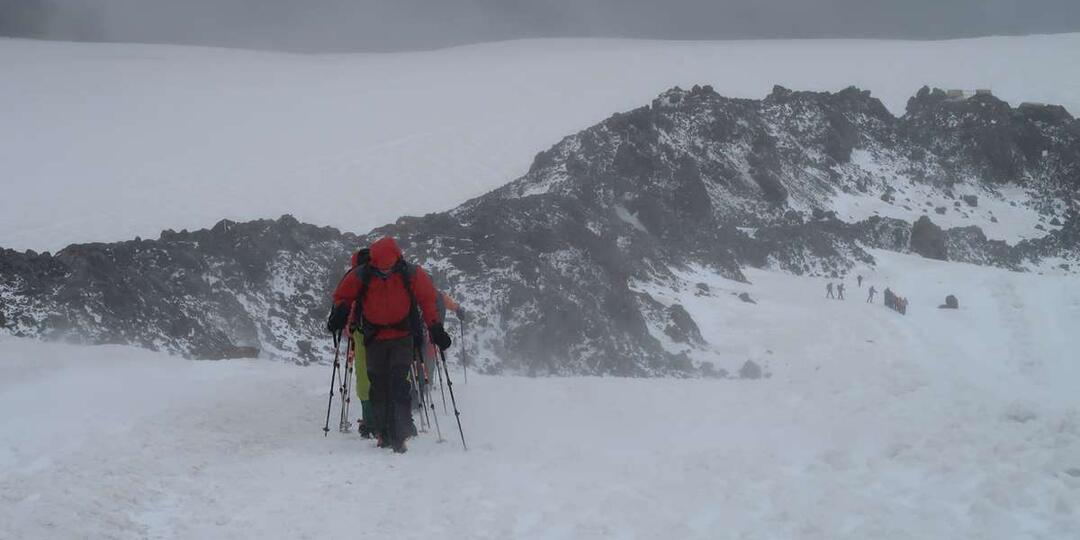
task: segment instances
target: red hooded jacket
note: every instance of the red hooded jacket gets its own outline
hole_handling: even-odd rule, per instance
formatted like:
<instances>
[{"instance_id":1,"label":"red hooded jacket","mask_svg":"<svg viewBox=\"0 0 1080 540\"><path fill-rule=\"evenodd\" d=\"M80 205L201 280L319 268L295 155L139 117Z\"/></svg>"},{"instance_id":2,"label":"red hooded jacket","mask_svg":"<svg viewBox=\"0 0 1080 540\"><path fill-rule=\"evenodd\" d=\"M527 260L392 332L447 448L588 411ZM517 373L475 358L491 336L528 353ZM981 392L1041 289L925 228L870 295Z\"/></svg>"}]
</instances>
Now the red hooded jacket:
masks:
<instances>
[{"instance_id":1,"label":"red hooded jacket","mask_svg":"<svg viewBox=\"0 0 1080 540\"><path fill-rule=\"evenodd\" d=\"M383 326L397 325L407 318L410 310L410 300L401 275L395 271L386 279L371 277L362 304L365 318L373 324ZM436 291L428 274L420 266L414 266L415 271L411 280L412 293L421 310L424 323L429 327L440 322L436 304ZM391 237L384 237L371 245L369 265L388 273L402 257L402 251ZM362 281L358 272L350 271L337 286L333 296L334 306L352 306L361 291ZM376 340L390 340L408 336L410 331L394 328L381 328L376 336Z\"/></svg>"}]
</instances>

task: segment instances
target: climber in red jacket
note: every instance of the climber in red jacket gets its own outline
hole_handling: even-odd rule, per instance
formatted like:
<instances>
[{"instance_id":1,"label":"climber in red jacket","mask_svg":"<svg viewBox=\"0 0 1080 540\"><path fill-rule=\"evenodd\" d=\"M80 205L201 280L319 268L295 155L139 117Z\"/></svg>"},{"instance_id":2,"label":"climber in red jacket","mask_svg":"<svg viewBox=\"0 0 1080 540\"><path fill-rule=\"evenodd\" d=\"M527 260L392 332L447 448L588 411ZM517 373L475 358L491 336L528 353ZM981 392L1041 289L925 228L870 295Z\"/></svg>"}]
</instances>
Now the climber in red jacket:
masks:
<instances>
[{"instance_id":1,"label":"climber in red jacket","mask_svg":"<svg viewBox=\"0 0 1080 540\"><path fill-rule=\"evenodd\" d=\"M357 268L341 280L333 295L334 305L327 325L331 332L341 331L351 316L354 325L359 325L367 351L367 361L374 418L372 429L378 437L380 447L387 447L399 452L406 452L405 440L411 433L410 385L408 375L415 350L422 344L425 325L433 342L442 350L448 349L453 342L444 329L436 302L437 293L428 274L421 267L407 263L393 238L385 237L370 245L370 263Z\"/></svg>"}]
</instances>

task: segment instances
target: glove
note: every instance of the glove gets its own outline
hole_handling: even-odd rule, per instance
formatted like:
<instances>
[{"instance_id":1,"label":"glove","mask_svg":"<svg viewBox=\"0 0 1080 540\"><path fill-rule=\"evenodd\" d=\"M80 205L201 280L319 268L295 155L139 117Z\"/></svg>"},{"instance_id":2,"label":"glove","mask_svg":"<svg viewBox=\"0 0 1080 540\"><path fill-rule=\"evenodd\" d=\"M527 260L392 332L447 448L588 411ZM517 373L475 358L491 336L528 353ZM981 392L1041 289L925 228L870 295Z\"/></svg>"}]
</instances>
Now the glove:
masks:
<instances>
[{"instance_id":1,"label":"glove","mask_svg":"<svg viewBox=\"0 0 1080 540\"><path fill-rule=\"evenodd\" d=\"M335 334L341 332L344 328L348 319L349 311L348 305L340 304L333 308L328 318L327 325L327 329L330 333Z\"/></svg>"},{"instance_id":2,"label":"glove","mask_svg":"<svg viewBox=\"0 0 1080 540\"><path fill-rule=\"evenodd\" d=\"M459 307L456 311L455 313L460 322L467 322L467 315L465 310L461 307Z\"/></svg>"},{"instance_id":3,"label":"glove","mask_svg":"<svg viewBox=\"0 0 1080 540\"><path fill-rule=\"evenodd\" d=\"M440 323L433 325L428 329L433 343L442 351L444 351L452 345L452 339L446 332L442 324Z\"/></svg>"}]
</instances>

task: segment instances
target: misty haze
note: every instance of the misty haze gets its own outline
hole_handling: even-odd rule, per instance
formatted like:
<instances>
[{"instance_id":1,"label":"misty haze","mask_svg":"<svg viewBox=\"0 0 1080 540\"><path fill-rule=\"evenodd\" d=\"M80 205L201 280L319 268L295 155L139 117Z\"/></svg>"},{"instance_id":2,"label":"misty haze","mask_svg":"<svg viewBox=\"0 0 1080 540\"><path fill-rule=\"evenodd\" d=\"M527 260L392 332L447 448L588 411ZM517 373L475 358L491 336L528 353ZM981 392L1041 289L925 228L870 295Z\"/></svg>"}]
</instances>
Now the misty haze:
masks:
<instances>
[{"instance_id":1,"label":"misty haze","mask_svg":"<svg viewBox=\"0 0 1080 540\"><path fill-rule=\"evenodd\" d=\"M696 0L443 0L0 0L0 539L376 538L553 538L1060 539L1080 537L1080 122L1080 4L1074 1Z\"/></svg>"},{"instance_id":2,"label":"misty haze","mask_svg":"<svg viewBox=\"0 0 1080 540\"><path fill-rule=\"evenodd\" d=\"M168 43L310 52L415 50L500 40L561 37L593 37L685 40L805 38L942 39L979 36L1069 32L1080 30L1080 3L1070 0L676 0L661 2L641 0L417 0L382 1L362 0L61 0L0 0L0 35L61 40Z\"/></svg>"}]
</instances>

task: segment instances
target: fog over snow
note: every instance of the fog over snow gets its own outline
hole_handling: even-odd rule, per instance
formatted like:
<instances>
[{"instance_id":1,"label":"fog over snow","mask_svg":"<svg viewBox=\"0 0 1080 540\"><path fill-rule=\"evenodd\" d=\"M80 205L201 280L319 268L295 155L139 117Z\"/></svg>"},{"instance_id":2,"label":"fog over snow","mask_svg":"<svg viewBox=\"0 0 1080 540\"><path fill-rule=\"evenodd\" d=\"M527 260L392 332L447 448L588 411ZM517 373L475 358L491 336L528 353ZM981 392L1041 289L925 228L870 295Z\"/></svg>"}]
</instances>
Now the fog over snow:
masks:
<instances>
[{"instance_id":1,"label":"fog over snow","mask_svg":"<svg viewBox=\"0 0 1080 540\"><path fill-rule=\"evenodd\" d=\"M428 52L336 55L299 55L169 46L72 44L0 39L0 115L5 119L0 141L4 197L0 199L0 247L56 251L69 243L157 236L161 229L204 228L223 218L242 220L291 213L302 220L360 232L406 215L445 210L525 173L534 155L565 136L615 113L639 106L673 85L711 84L723 95L761 98L777 83L794 89L837 90L852 84L869 89L897 115L920 86L988 88L1015 106L1023 101L1057 103L1080 113L1080 33L931 42L828 40L802 41L673 42L613 40L539 40L484 44Z\"/></svg>"}]
</instances>

